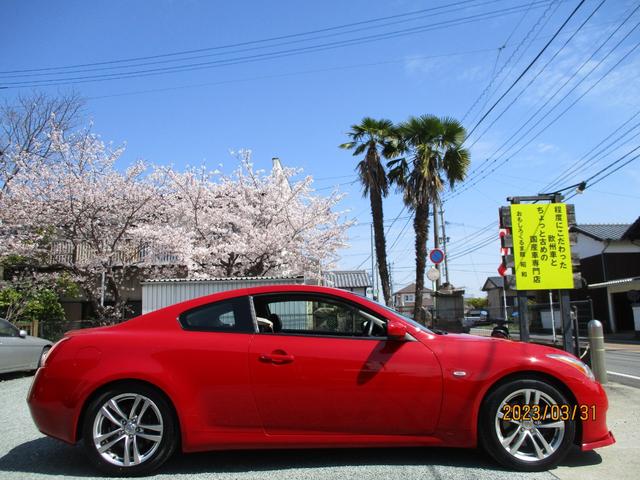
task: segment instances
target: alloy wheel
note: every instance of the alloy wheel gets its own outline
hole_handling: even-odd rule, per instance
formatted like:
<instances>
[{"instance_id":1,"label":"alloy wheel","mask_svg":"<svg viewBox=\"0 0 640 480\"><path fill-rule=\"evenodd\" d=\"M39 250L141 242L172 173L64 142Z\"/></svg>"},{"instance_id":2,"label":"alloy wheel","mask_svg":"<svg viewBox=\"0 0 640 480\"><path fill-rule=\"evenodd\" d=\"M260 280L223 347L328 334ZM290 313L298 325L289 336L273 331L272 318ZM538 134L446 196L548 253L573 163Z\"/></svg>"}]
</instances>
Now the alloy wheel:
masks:
<instances>
[{"instance_id":1,"label":"alloy wheel","mask_svg":"<svg viewBox=\"0 0 640 480\"><path fill-rule=\"evenodd\" d=\"M134 393L124 393L112 397L102 404L95 417L92 429L93 444L101 457L108 462L119 467L129 467L140 465L153 456L158 449L162 440L164 432L164 422L159 408L151 399L143 395Z\"/></svg>"},{"instance_id":2,"label":"alloy wheel","mask_svg":"<svg viewBox=\"0 0 640 480\"><path fill-rule=\"evenodd\" d=\"M499 442L508 454L520 460L528 462L535 462L546 459L555 453L562 444L565 433L565 421L552 414L559 411L558 402L548 394L538 389L520 389L513 392L502 401L495 414L495 431ZM521 418L521 415L508 415L512 411L522 412L525 405L530 406L525 411L537 413L528 415L531 418Z\"/></svg>"}]
</instances>

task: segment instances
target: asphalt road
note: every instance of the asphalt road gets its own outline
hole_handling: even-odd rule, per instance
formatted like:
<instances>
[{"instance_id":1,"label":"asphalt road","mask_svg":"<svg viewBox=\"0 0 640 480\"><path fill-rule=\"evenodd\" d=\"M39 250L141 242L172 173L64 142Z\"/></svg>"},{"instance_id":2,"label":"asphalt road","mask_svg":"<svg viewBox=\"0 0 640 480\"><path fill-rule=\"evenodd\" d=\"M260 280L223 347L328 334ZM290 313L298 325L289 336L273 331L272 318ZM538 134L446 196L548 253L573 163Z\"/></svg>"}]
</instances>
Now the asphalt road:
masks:
<instances>
[{"instance_id":1,"label":"asphalt road","mask_svg":"<svg viewBox=\"0 0 640 480\"><path fill-rule=\"evenodd\" d=\"M640 389L640 349L630 349L632 348L619 349L615 347L607 348L605 355L606 359L606 367L608 374L609 380L635 387Z\"/></svg>"},{"instance_id":2,"label":"asphalt road","mask_svg":"<svg viewBox=\"0 0 640 480\"><path fill-rule=\"evenodd\" d=\"M558 478L549 472L530 474L502 470L479 451L436 448L393 448L387 449L295 450L217 452L200 454L176 455L153 479L238 479L281 480L358 479L463 479L553 479ZM85 479L101 478L88 464L81 449L43 436L32 423L25 400L32 378L0 377L0 479ZM585 465L601 463L601 457L594 452L564 461L565 465Z\"/></svg>"}]
</instances>

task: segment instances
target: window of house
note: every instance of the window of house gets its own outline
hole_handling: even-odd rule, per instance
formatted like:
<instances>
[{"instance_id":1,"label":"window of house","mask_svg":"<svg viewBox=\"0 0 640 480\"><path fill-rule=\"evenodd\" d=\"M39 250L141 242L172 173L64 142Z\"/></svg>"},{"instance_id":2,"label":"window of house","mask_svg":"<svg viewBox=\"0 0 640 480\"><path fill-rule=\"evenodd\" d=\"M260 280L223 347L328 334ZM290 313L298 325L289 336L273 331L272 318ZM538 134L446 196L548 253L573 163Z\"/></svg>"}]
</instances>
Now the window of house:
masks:
<instances>
[{"instance_id":1,"label":"window of house","mask_svg":"<svg viewBox=\"0 0 640 480\"><path fill-rule=\"evenodd\" d=\"M405 294L404 297L404 301L407 302L414 302L415 300L415 295L413 294Z\"/></svg>"},{"instance_id":2,"label":"window of house","mask_svg":"<svg viewBox=\"0 0 640 480\"><path fill-rule=\"evenodd\" d=\"M245 333L254 332L254 328L252 316L247 296L221 301L201 306L185 312L180 315L179 320L182 326L186 330L224 332L243 332Z\"/></svg>"},{"instance_id":3,"label":"window of house","mask_svg":"<svg viewBox=\"0 0 640 480\"><path fill-rule=\"evenodd\" d=\"M372 314L361 310L355 305L334 298L317 295L297 294L288 295L265 295L253 297L255 312L259 325L262 319L268 320L273 326L271 330L265 330L268 333L312 334L338 336L386 336L386 322Z\"/></svg>"}]
</instances>

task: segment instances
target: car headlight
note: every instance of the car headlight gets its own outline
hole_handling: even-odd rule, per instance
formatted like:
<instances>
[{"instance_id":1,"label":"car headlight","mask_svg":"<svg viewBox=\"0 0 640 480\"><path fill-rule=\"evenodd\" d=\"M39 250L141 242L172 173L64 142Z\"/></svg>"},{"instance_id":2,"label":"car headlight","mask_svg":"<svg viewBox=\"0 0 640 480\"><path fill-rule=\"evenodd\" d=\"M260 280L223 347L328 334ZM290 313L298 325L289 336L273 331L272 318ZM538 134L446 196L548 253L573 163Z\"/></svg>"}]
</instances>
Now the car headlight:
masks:
<instances>
[{"instance_id":1,"label":"car headlight","mask_svg":"<svg viewBox=\"0 0 640 480\"><path fill-rule=\"evenodd\" d=\"M561 361L581 371L581 372L592 380L596 380L590 368L586 364L579 360L571 356L564 354L547 354L546 357Z\"/></svg>"}]
</instances>

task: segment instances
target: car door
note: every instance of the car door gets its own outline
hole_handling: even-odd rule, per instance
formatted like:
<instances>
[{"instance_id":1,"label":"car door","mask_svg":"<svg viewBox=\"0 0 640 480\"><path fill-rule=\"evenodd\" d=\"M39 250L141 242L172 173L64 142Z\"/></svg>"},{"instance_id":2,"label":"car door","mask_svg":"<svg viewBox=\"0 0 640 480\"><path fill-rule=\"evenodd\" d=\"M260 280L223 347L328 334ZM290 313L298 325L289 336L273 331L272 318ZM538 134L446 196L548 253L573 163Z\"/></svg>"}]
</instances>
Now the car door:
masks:
<instances>
[{"instance_id":1,"label":"car door","mask_svg":"<svg viewBox=\"0 0 640 480\"><path fill-rule=\"evenodd\" d=\"M249 354L249 365L253 392L265 431L269 434L330 434L423 435L431 433L436 426L440 409L442 389L441 369L433 353L418 340L394 341L386 339L384 328L385 320L341 299L331 297L297 293L288 295L266 295L253 297L256 317L269 317L274 324L274 331L257 333L253 338ZM384 326L367 334L372 315Z\"/></svg>"},{"instance_id":2,"label":"car door","mask_svg":"<svg viewBox=\"0 0 640 480\"><path fill-rule=\"evenodd\" d=\"M199 428L205 431L261 430L261 424L255 405L250 387L247 358L250 342L255 330L248 297L235 297L214 302L189 309L179 315L179 321L184 331L177 348L184 349L177 354L183 359L178 373L179 381L187 383L191 388L192 396L189 400L190 410L199 417Z\"/></svg>"},{"instance_id":3,"label":"car door","mask_svg":"<svg viewBox=\"0 0 640 480\"><path fill-rule=\"evenodd\" d=\"M33 360L38 355L35 351L35 347L31 345L27 338L23 338L19 336L19 329L4 319L0 319L0 371L6 372L11 371L27 370L35 367Z\"/></svg>"}]
</instances>

